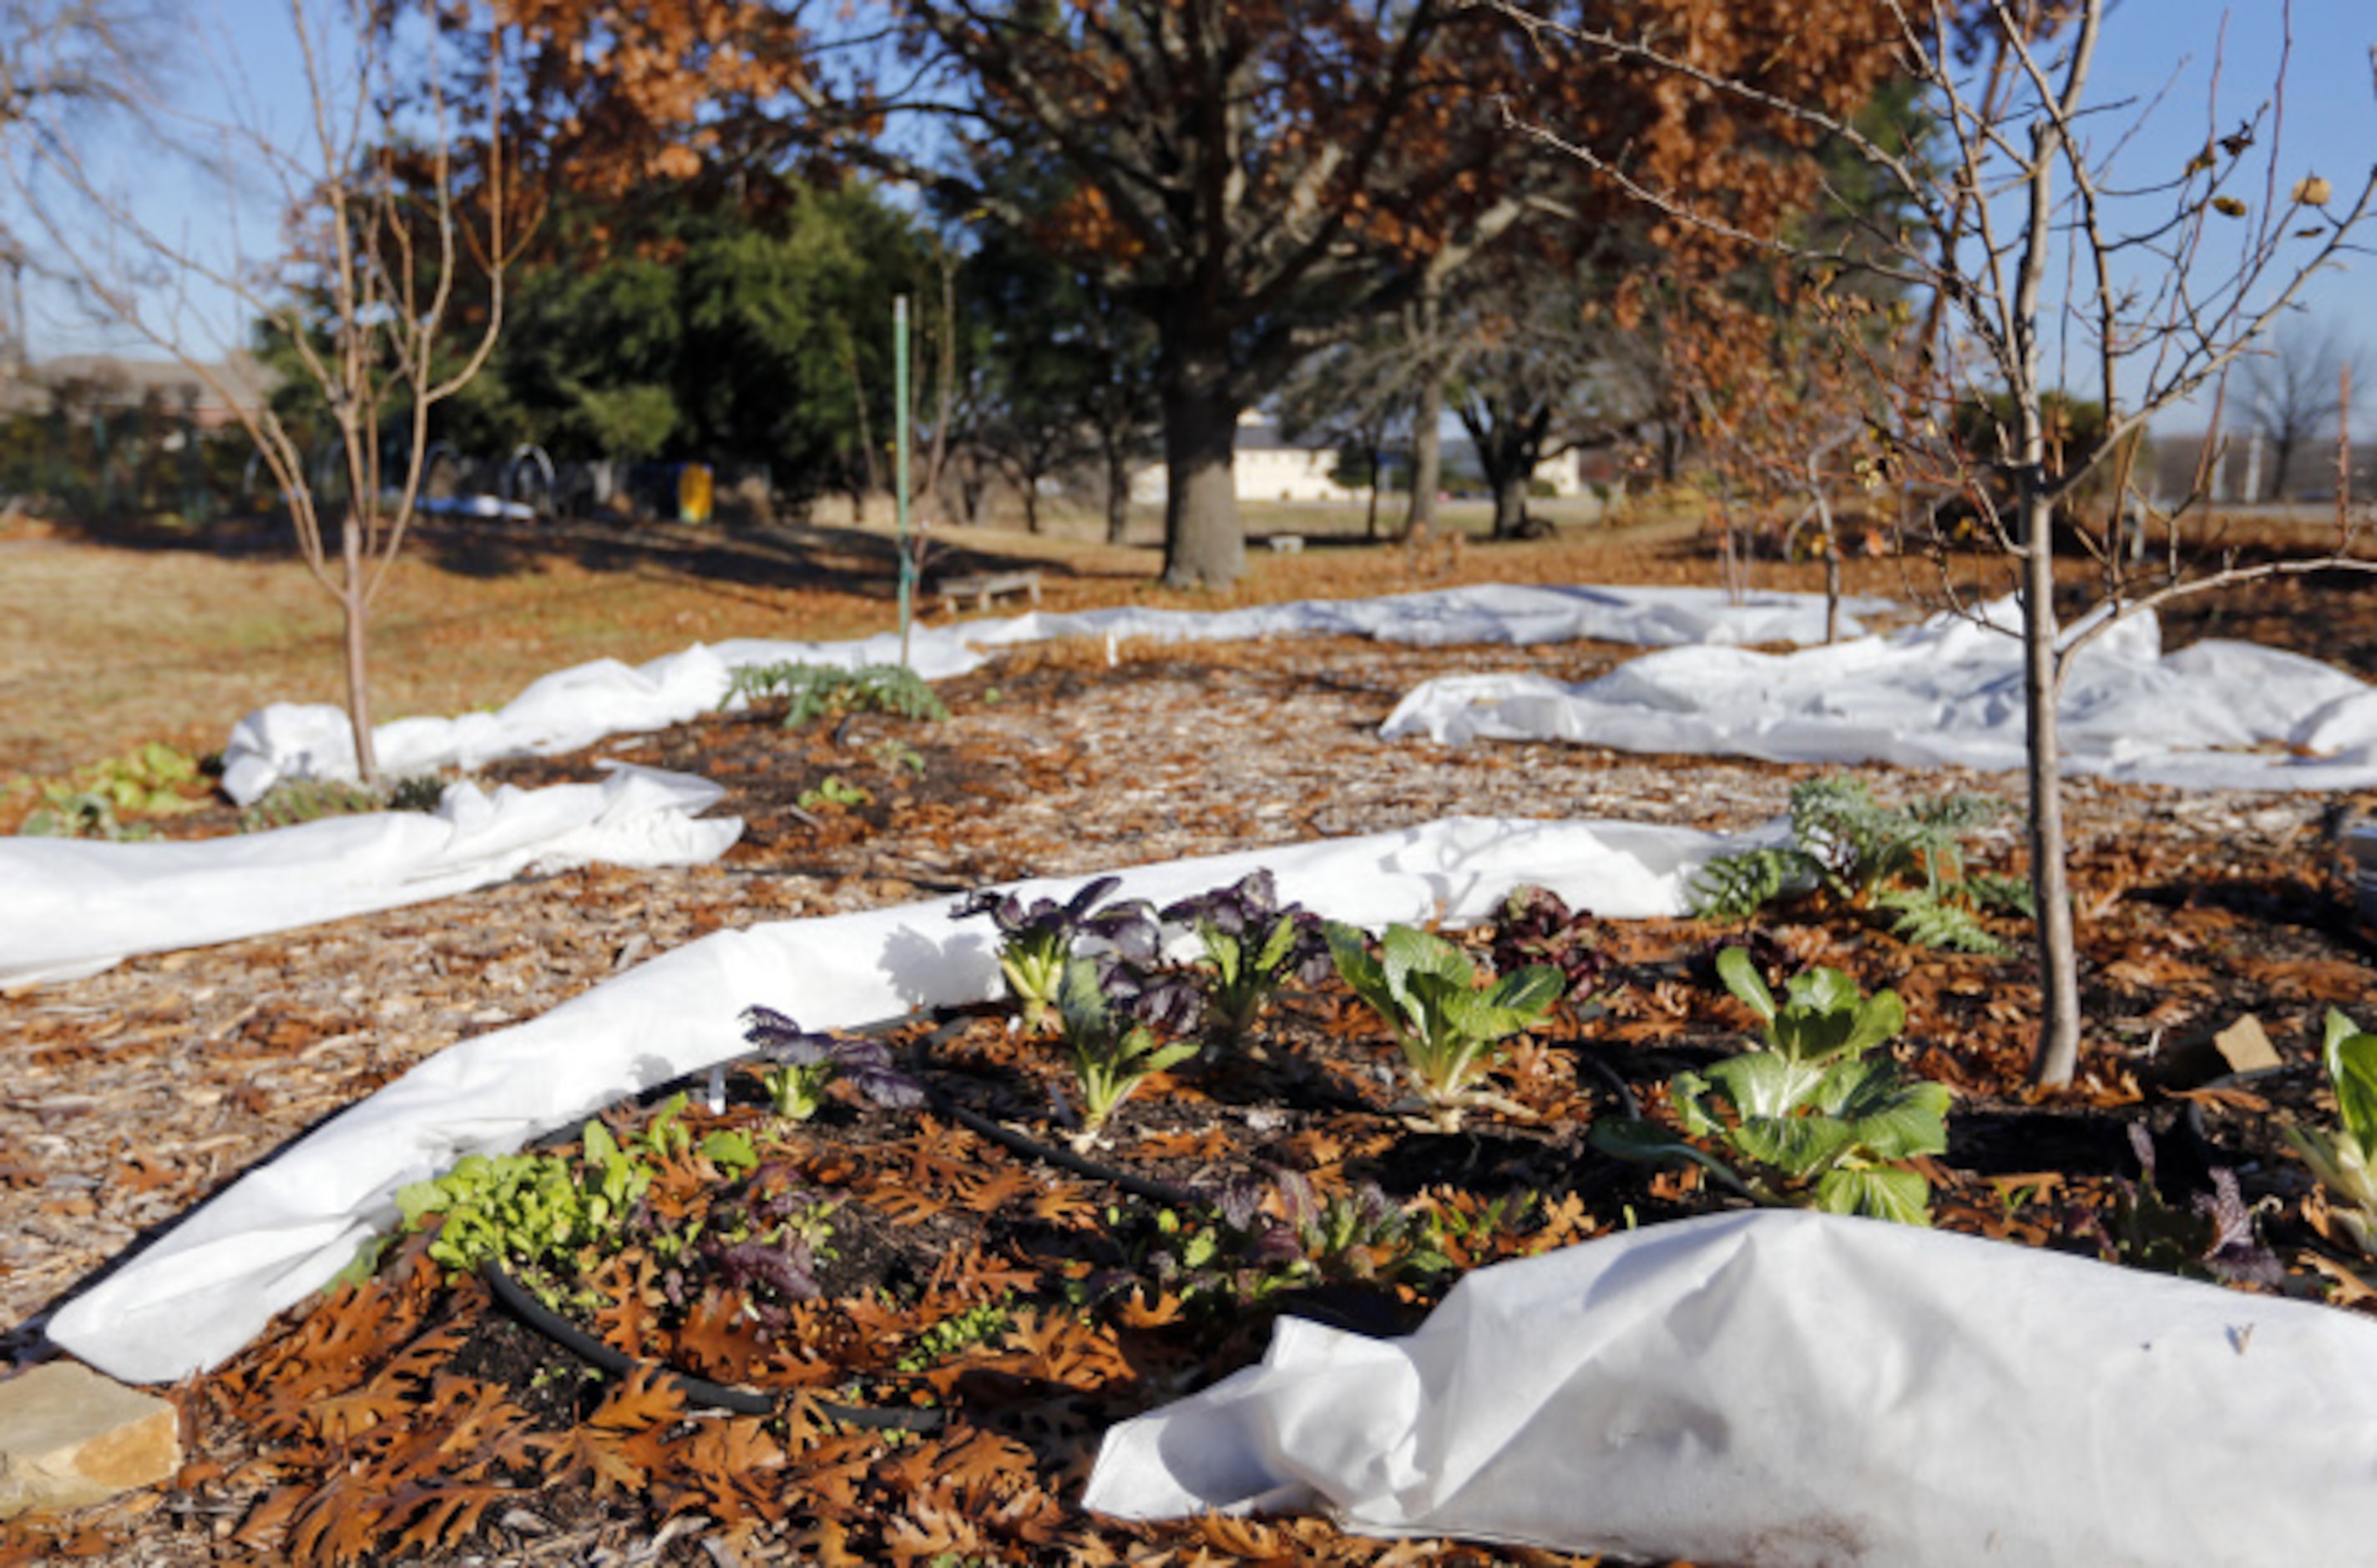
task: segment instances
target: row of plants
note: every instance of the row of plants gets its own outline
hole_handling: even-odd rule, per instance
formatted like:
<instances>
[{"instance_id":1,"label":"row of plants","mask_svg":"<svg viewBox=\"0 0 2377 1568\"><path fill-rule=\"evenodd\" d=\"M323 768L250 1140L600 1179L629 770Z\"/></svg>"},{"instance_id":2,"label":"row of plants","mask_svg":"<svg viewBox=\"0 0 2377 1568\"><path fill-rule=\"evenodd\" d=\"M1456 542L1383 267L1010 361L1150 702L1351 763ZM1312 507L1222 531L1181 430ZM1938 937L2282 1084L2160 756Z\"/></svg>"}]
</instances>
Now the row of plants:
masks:
<instances>
[{"instance_id":1,"label":"row of plants","mask_svg":"<svg viewBox=\"0 0 2377 1568\"><path fill-rule=\"evenodd\" d=\"M20 776L0 788L0 797L31 802L17 831L25 835L144 842L159 837L157 820L206 809L211 804L214 759L201 759L163 742L151 741L56 777ZM904 665L872 665L850 668L788 662L736 669L721 707L743 700L782 704L785 727L870 711L926 721L946 720L950 712L927 682ZM268 831L328 818L392 810L434 812L442 801L446 782L432 774L394 777L378 787L340 779L283 780L241 811L238 826L243 832ZM804 808L863 805L870 798L864 788L830 776L801 799ZM871 752L885 770L923 771L923 757L893 736L877 742Z\"/></svg>"},{"instance_id":2,"label":"row of plants","mask_svg":"<svg viewBox=\"0 0 2377 1568\"><path fill-rule=\"evenodd\" d=\"M1545 889L1520 889L1475 946L1400 924L1373 938L1280 899L1272 876L1260 869L1230 885L1162 907L1114 897L1117 879L1098 879L1064 902L988 892L960 902L952 917L992 922L1015 1034L1049 1050L1051 1120L1069 1126L1075 1154L1112 1147L1117 1112L1158 1075L1284 1047L1260 1037L1260 1025L1284 988L1342 987L1390 1045L1399 1092L1380 1116L1418 1131L1452 1133L1481 1115L1523 1122L1535 1117L1495 1077L1515 1040L1584 1009L1609 975L1590 925ZM631 1137L590 1121L574 1150L477 1157L400 1195L408 1227L435 1229L430 1256L458 1272L499 1263L552 1303L588 1306L584 1286L625 1249L647 1251L671 1300L689 1299L691 1270L723 1271L773 1307L806 1297L832 1203L788 1179L782 1158L842 1083L858 1101L902 1114L926 1105L925 1065L901 1061L882 1038L809 1031L778 1011L756 1007L746 1012L747 1079L766 1116L752 1126L691 1136L680 1096ZM1868 998L1830 969L1796 976L1779 1004L1738 947L1718 961L1726 984L1764 1023L1766 1046L1666 1085L1667 1119L1613 1120L1595 1131L1599 1147L1629 1158L1690 1160L1755 1202L1811 1203L1921 1223L1926 1216L1924 1182L1904 1161L1943 1149L1947 1091L1904 1079L1883 1054L1904 1014L1892 994ZM1322 1194L1295 1171L1276 1167L1145 1214L1140 1261L1201 1297L1223 1287L1241 1300L1340 1275L1373 1279L1441 1268L1440 1239L1374 1188ZM656 1177L687 1167L719 1191L727 1221L663 1223L648 1202Z\"/></svg>"}]
</instances>

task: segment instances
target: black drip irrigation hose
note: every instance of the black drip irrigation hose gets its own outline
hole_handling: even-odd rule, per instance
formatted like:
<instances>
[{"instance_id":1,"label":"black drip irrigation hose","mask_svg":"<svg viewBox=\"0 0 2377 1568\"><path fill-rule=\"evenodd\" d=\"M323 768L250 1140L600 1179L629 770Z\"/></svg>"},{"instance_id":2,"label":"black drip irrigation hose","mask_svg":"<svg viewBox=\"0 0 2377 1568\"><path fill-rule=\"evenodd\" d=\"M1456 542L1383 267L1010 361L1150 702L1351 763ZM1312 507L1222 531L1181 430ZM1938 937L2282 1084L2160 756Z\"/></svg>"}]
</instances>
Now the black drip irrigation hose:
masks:
<instances>
[{"instance_id":1,"label":"black drip irrigation hose","mask_svg":"<svg viewBox=\"0 0 2377 1568\"><path fill-rule=\"evenodd\" d=\"M1210 1195L1097 1162L1070 1150L1039 1141L966 1107L925 1075L939 1071L931 1060L932 1048L962 1029L971 1019L937 1010L846 1030L855 1034L886 1034L926 1017L942 1016L943 1022L911 1048L911 1062L931 1105L962 1127L1013 1152L1157 1203L1177 1208L1210 1208ZM658 1371L691 1405L747 1415L771 1415L779 1406L773 1396L702 1379L659 1363L645 1362L604 1344L548 1309L492 1258L479 1271L500 1303L523 1323L602 1371L617 1377L643 1369ZM861 1430L933 1432L944 1426L947 1412L937 1408L886 1409L819 1402L818 1408L830 1418ZM1587 1051L1577 1056L1616 1094L1630 1119L1640 1118L1639 1101L1619 1073ZM757 1059L747 1057L718 1064L722 1069ZM674 1084L651 1093L665 1094Z\"/></svg>"},{"instance_id":2,"label":"black drip irrigation hose","mask_svg":"<svg viewBox=\"0 0 2377 1568\"><path fill-rule=\"evenodd\" d=\"M482 1264L479 1272L501 1304L526 1325L607 1374L623 1378L639 1370L656 1372L681 1394L687 1405L752 1416L776 1414L780 1401L769 1394L717 1383L659 1363L643 1361L598 1340L546 1307L492 1258ZM833 1420L865 1430L928 1433L940 1430L947 1412L934 1408L889 1409L819 1402L818 1409Z\"/></svg>"},{"instance_id":3,"label":"black drip irrigation hose","mask_svg":"<svg viewBox=\"0 0 2377 1568\"><path fill-rule=\"evenodd\" d=\"M962 1106L925 1074L938 1071L930 1057L933 1047L962 1029L969 1020L961 1018L948 1020L912 1047L911 1062L932 1107L968 1130L1018 1154L1106 1184L1148 1201L1175 1207L1208 1207L1212 1200L1206 1194L1093 1161L1069 1149L1046 1143Z\"/></svg>"}]
</instances>

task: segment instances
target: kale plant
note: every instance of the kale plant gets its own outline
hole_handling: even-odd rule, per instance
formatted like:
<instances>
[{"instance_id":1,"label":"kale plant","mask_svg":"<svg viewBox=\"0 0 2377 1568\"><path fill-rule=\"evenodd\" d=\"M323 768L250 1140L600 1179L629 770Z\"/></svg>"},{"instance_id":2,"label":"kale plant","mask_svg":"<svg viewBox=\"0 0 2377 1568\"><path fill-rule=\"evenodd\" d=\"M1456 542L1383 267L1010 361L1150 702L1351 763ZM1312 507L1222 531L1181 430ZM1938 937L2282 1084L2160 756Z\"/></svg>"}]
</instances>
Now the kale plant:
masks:
<instances>
[{"instance_id":1,"label":"kale plant","mask_svg":"<svg viewBox=\"0 0 2377 1568\"><path fill-rule=\"evenodd\" d=\"M1094 879L1062 905L1045 898L1025 903L1011 894L986 891L967 896L951 909L952 919L988 915L1000 937L999 965L1026 1028L1045 1030L1054 1025L1069 964L1081 940L1098 939L1124 959L1140 964L1155 958L1162 936L1155 916L1145 901L1130 901L1096 909L1121 884L1118 877Z\"/></svg>"},{"instance_id":2,"label":"kale plant","mask_svg":"<svg viewBox=\"0 0 2377 1568\"><path fill-rule=\"evenodd\" d=\"M1272 873L1258 868L1234 885L1175 903L1162 911L1163 922L1192 926L1204 950L1196 966L1204 978L1206 1011L1217 1038L1226 1042L1241 1035L1291 974L1307 986L1317 985L1332 971L1331 954L1318 917L1296 904L1280 904Z\"/></svg>"},{"instance_id":3,"label":"kale plant","mask_svg":"<svg viewBox=\"0 0 2377 1568\"><path fill-rule=\"evenodd\" d=\"M923 1103L923 1089L916 1080L894 1065L889 1048L877 1039L842 1037L802 1030L796 1023L772 1009L754 1005L743 1012L747 1039L769 1063L760 1075L777 1116L794 1121L808 1120L822 1107L825 1087L837 1077L845 1078L872 1103L891 1109L912 1108Z\"/></svg>"},{"instance_id":4,"label":"kale plant","mask_svg":"<svg viewBox=\"0 0 2377 1568\"><path fill-rule=\"evenodd\" d=\"M1890 1059L1867 1055L1896 1035L1904 1023L1904 1007L1893 990L1864 998L1850 978L1830 968L1815 967L1792 978L1779 1005L1741 949L1728 949L1716 964L1728 989L1760 1016L1766 1044L1696 1072L1680 1072L1666 1085L1670 1105L1690 1143L1642 1119L1599 1124L1591 1135L1597 1148L1625 1159L1692 1161L1735 1191L1763 1204L1795 1204L1927 1226L1929 1222L1929 1182L1903 1161L1945 1151L1949 1090L1934 1082L1904 1080Z\"/></svg>"},{"instance_id":5,"label":"kale plant","mask_svg":"<svg viewBox=\"0 0 2377 1568\"><path fill-rule=\"evenodd\" d=\"M1430 1113L1432 1127L1457 1131L1464 1109L1482 1106L1524 1117L1521 1107L1475 1086L1474 1080L1499 1059L1503 1040L1541 1022L1565 988L1560 970L1537 964L1518 969L1480 988L1475 966L1461 948L1439 937L1406 926L1390 925L1373 955L1368 940L1356 928L1332 923L1325 929L1337 971L1350 988L1388 1026L1404 1056L1407 1079Z\"/></svg>"},{"instance_id":6,"label":"kale plant","mask_svg":"<svg viewBox=\"0 0 2377 1568\"><path fill-rule=\"evenodd\" d=\"M1152 1075L1185 1062L1198 1054L1197 1041L1181 1037L1196 1029L1201 1002L1194 984L1178 976L1149 976L1112 953L1093 957L1073 956L1066 959L1056 1008L1060 1041L1071 1065L1081 1103L1081 1144L1093 1143L1115 1111Z\"/></svg>"},{"instance_id":7,"label":"kale plant","mask_svg":"<svg viewBox=\"0 0 2377 1568\"><path fill-rule=\"evenodd\" d=\"M1828 775L1798 784L1791 796L1792 845L1752 849L1714 859L1697 874L1690 888L1696 914L1711 918L1743 918L1772 903L1823 888L1855 907L1893 915L1892 932L1910 943L1993 955L2010 951L1978 918L1985 911L2032 916L2030 886L2021 879L1967 871L1965 838L2005 816L2012 808L2002 800L1967 794L1927 797L1895 808L1876 803L1864 781L1849 775Z\"/></svg>"},{"instance_id":8,"label":"kale plant","mask_svg":"<svg viewBox=\"0 0 2377 1568\"><path fill-rule=\"evenodd\" d=\"M947 720L950 712L926 682L905 665L872 664L853 669L795 662L742 666L734 671L723 707L740 697L758 700L782 699L786 704L782 725L794 728L815 718L861 712L880 712L923 721Z\"/></svg>"},{"instance_id":9,"label":"kale plant","mask_svg":"<svg viewBox=\"0 0 2377 1568\"><path fill-rule=\"evenodd\" d=\"M268 831L334 817L389 811L436 812L442 803L446 785L435 773L402 777L378 790L357 783L328 779L291 779L277 784L242 811L239 823L241 832Z\"/></svg>"},{"instance_id":10,"label":"kale plant","mask_svg":"<svg viewBox=\"0 0 2377 1568\"><path fill-rule=\"evenodd\" d=\"M2328 1195L2331 1215L2363 1255L2377 1259L2377 1035L2362 1030L2342 1011L2331 1009L2326 1017L2322 1059L2338 1107L2337 1127L2332 1131L2291 1126L2284 1131L2287 1143L2308 1165Z\"/></svg>"}]
</instances>

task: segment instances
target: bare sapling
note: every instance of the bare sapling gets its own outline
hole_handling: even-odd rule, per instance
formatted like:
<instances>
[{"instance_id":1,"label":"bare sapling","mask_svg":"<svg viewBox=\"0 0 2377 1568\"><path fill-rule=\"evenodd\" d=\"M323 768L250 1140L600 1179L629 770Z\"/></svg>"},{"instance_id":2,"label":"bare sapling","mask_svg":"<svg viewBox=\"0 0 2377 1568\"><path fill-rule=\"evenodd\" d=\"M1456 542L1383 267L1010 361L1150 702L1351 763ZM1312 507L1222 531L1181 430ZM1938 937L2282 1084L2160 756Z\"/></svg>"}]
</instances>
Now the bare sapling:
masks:
<instances>
[{"instance_id":1,"label":"bare sapling","mask_svg":"<svg viewBox=\"0 0 2377 1568\"><path fill-rule=\"evenodd\" d=\"M502 326L507 194L500 118L501 49L487 50L483 127L467 137L457 124L436 65L397 60L400 30L434 54L440 32L433 7L366 6L355 0L289 0L286 12L304 85L302 128L283 135L258 111L217 120L195 115L141 88L140 109L161 145L208 150L225 224L204 233L168 223L111 184L93 148L58 132L12 140L6 153L11 181L67 278L103 318L174 359L230 411L254 443L288 510L302 560L340 611L343 684L358 772L368 784L380 783L369 695L368 622L415 517L436 406L463 389L487 361ZM224 373L245 332L271 351L292 386L271 399L245 394ZM263 199L274 207L273 243L254 245L236 218ZM229 301L241 324L229 329L199 298ZM224 89L238 102L238 75L226 68Z\"/></svg>"},{"instance_id":2,"label":"bare sapling","mask_svg":"<svg viewBox=\"0 0 2377 1568\"><path fill-rule=\"evenodd\" d=\"M2236 551L2203 550L2204 494L2147 516L2163 549L2124 552L2135 443L2153 419L2213 386L2299 306L2308 280L2343 258L2377 197L2377 166L2352 189L2295 162L2286 149L2284 59L2267 99L2240 123L2207 113L2203 150L2182 168L2113 177L2136 116L2089 98L2109 0L2036 5L2000 0L1965 8L1893 1L1896 70L1917 87L1937 131L1929 157L1894 149L1767 80L1716 74L1696 65L1688 41L1552 23L1502 5L1553 62L1571 54L1617 59L1793 118L1846 150L1907 206L1912 221L1863 227L1851 243L1810 245L1783 228L1748 229L1541 123L1523 127L1535 139L1583 162L1666 217L1761 246L1823 277L1865 273L1929 300L1929 329L1901 353L1886 475L1947 474L1977 507L1980 538L2013 566L2019 623L1999 628L2023 646L2028 821L2041 995L2033 1077L2043 1085L2068 1084L2078 1067L2082 1035L2077 948L2060 788L2060 692L2083 651L2123 620L2175 600L2264 577L2377 568L2358 547L2357 521L2345 507L2322 554L2246 561ZM2055 604L2057 548L2093 557L2099 581L2084 614L2066 625ZM2085 398L2102 413L2091 440L2057 442L2057 425ZM1943 569L1941 587L1964 612L1987 621L1986 609ZM2116 491L2101 520L2086 505L2110 477ZM2272 21L2290 38L2290 9Z\"/></svg>"}]
</instances>

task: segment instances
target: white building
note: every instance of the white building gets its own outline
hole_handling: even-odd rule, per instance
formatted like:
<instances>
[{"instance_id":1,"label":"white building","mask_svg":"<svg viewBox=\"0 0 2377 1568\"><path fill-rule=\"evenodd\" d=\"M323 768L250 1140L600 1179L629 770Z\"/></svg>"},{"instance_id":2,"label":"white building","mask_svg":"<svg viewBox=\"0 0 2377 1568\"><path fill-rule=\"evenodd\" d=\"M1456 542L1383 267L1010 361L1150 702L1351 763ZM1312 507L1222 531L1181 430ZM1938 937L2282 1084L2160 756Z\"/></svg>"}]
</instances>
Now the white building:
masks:
<instances>
[{"instance_id":1,"label":"white building","mask_svg":"<svg viewBox=\"0 0 2377 1568\"><path fill-rule=\"evenodd\" d=\"M1257 410L1240 413L1235 446L1234 473L1236 497L1241 502L1288 503L1367 503L1368 488L1341 485L1332 475L1341 463L1339 449L1323 441L1289 442L1274 421ZM1559 497L1571 497L1586 492L1582 453L1570 452L1546 461L1535 469L1535 477ZM1137 471L1130 485L1134 504L1161 505L1165 497L1168 474L1160 461ZM1475 466L1465 437L1447 435L1443 454L1448 469L1463 466L1474 473Z\"/></svg>"}]
</instances>

